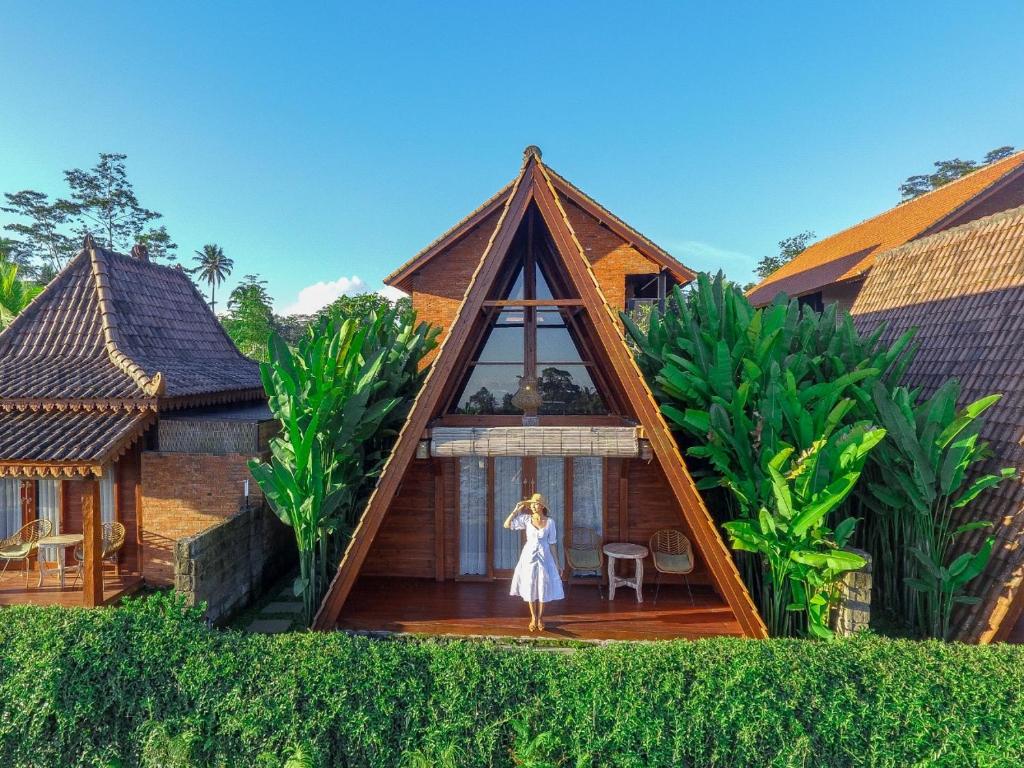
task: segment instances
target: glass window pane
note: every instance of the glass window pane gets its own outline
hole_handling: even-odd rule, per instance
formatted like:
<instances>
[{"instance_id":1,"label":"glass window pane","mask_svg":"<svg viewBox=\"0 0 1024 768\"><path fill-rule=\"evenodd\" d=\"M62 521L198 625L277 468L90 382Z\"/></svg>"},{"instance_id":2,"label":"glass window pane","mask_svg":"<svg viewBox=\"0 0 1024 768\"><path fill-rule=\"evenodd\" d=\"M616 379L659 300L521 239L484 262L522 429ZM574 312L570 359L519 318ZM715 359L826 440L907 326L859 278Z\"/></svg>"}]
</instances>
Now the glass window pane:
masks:
<instances>
[{"instance_id":1,"label":"glass window pane","mask_svg":"<svg viewBox=\"0 0 1024 768\"><path fill-rule=\"evenodd\" d=\"M598 457L575 457L573 461L573 526L587 528L595 531L599 540L603 541L603 473L604 461Z\"/></svg>"},{"instance_id":2,"label":"glass window pane","mask_svg":"<svg viewBox=\"0 0 1024 768\"><path fill-rule=\"evenodd\" d=\"M495 457L493 542L495 569L510 570L514 568L518 559L522 540L520 532L503 528L504 520L523 496L522 481L522 459L518 457Z\"/></svg>"},{"instance_id":3,"label":"glass window pane","mask_svg":"<svg viewBox=\"0 0 1024 768\"><path fill-rule=\"evenodd\" d=\"M5 538L12 535L22 527L22 515L20 489L21 483L19 479L5 478L0 478L0 537Z\"/></svg>"},{"instance_id":4,"label":"glass window pane","mask_svg":"<svg viewBox=\"0 0 1024 768\"><path fill-rule=\"evenodd\" d=\"M487 575L486 533L487 497L487 482L486 459L474 457L460 458L459 493L459 575Z\"/></svg>"},{"instance_id":5,"label":"glass window pane","mask_svg":"<svg viewBox=\"0 0 1024 768\"><path fill-rule=\"evenodd\" d=\"M539 264L535 266L535 299L552 299L553 296L549 286L541 271Z\"/></svg>"},{"instance_id":6,"label":"glass window pane","mask_svg":"<svg viewBox=\"0 0 1024 768\"><path fill-rule=\"evenodd\" d=\"M509 299L525 299L524 272L522 268L520 267L514 280L512 287L508 293L504 298Z\"/></svg>"},{"instance_id":7,"label":"glass window pane","mask_svg":"<svg viewBox=\"0 0 1024 768\"><path fill-rule=\"evenodd\" d=\"M522 362L524 358L524 330L521 326L498 326L492 329L484 345L479 354L479 362Z\"/></svg>"},{"instance_id":8,"label":"glass window pane","mask_svg":"<svg viewBox=\"0 0 1024 768\"><path fill-rule=\"evenodd\" d=\"M478 365L473 367L455 407L454 413L482 415L499 414L518 414L522 412L511 403L511 399L519 387L519 379L523 374L523 366L519 365Z\"/></svg>"},{"instance_id":9,"label":"glass window pane","mask_svg":"<svg viewBox=\"0 0 1024 768\"><path fill-rule=\"evenodd\" d=\"M607 415L607 410L586 367L582 365L568 365L550 366L538 365L538 386L543 402L539 412L543 415Z\"/></svg>"},{"instance_id":10,"label":"glass window pane","mask_svg":"<svg viewBox=\"0 0 1024 768\"><path fill-rule=\"evenodd\" d=\"M582 362L583 360L568 330L564 327L544 327L538 326L537 335L537 361L542 364L552 362Z\"/></svg>"}]
</instances>

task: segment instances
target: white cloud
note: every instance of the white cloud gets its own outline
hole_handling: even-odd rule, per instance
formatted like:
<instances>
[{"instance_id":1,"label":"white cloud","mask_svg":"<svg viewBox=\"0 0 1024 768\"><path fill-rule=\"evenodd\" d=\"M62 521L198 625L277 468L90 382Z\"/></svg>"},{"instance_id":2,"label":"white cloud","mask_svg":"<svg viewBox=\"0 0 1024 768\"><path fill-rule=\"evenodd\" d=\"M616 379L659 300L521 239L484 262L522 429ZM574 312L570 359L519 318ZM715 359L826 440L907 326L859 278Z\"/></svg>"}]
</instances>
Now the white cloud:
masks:
<instances>
[{"instance_id":1,"label":"white cloud","mask_svg":"<svg viewBox=\"0 0 1024 768\"><path fill-rule=\"evenodd\" d=\"M397 301L397 300L409 296L406 293L392 286L385 286L377 293L393 302Z\"/></svg>"},{"instance_id":2,"label":"white cloud","mask_svg":"<svg viewBox=\"0 0 1024 768\"><path fill-rule=\"evenodd\" d=\"M713 273L723 270L728 278L742 284L754 279L754 271L757 259L746 254L722 248L708 243L697 241L682 241L670 245L670 251L686 266L696 270Z\"/></svg>"},{"instance_id":3,"label":"white cloud","mask_svg":"<svg viewBox=\"0 0 1024 768\"><path fill-rule=\"evenodd\" d=\"M367 292L368 286L359 276L343 277L330 282L322 281L315 283L300 290L296 299L282 310L282 315L306 315L313 314L343 295L351 295Z\"/></svg>"}]
</instances>

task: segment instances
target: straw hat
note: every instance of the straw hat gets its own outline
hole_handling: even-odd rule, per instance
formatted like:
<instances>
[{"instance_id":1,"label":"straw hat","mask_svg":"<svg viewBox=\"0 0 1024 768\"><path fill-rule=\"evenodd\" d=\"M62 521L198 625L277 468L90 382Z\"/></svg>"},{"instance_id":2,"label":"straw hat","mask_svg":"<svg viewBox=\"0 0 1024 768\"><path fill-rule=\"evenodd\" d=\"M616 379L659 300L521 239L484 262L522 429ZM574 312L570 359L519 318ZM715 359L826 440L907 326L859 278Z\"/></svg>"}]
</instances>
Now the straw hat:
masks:
<instances>
[{"instance_id":1,"label":"straw hat","mask_svg":"<svg viewBox=\"0 0 1024 768\"><path fill-rule=\"evenodd\" d=\"M526 504L532 507L532 505L537 504L541 505L546 513L548 509L546 501L544 497L541 493L534 493L526 500Z\"/></svg>"}]
</instances>

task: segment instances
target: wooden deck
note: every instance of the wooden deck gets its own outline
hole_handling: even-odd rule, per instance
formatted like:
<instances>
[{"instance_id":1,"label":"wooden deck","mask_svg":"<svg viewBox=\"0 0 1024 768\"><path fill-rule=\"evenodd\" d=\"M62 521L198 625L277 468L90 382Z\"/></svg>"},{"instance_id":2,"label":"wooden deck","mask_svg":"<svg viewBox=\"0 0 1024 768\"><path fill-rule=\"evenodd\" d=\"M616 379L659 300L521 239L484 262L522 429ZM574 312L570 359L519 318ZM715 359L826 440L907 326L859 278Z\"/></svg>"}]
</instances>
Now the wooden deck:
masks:
<instances>
[{"instance_id":1,"label":"wooden deck","mask_svg":"<svg viewBox=\"0 0 1024 768\"><path fill-rule=\"evenodd\" d=\"M65 588L61 588L55 575L47 578L42 587L38 587L38 572L30 572L27 586L22 572L9 570L0 579L0 606L19 605L59 605L67 607L81 606L83 602L82 580L72 587L72 577L68 577ZM109 604L128 594L132 593L142 586L142 577L135 575L122 574L118 575L107 572L104 576L104 603Z\"/></svg>"},{"instance_id":2,"label":"wooden deck","mask_svg":"<svg viewBox=\"0 0 1024 768\"><path fill-rule=\"evenodd\" d=\"M725 603L707 587L694 587L692 604L684 586L663 584L656 606L653 585L645 587L643 603L638 604L632 589L618 588L614 603L600 597L595 585L575 583L567 599L547 604L545 613L546 632L530 634L527 630L529 613L525 602L508 595L508 581L466 582L413 579L361 577L356 583L342 611L336 627L351 631L379 631L466 636L526 636L553 639L603 640L694 639L711 636L742 634L740 626Z\"/></svg>"}]
</instances>

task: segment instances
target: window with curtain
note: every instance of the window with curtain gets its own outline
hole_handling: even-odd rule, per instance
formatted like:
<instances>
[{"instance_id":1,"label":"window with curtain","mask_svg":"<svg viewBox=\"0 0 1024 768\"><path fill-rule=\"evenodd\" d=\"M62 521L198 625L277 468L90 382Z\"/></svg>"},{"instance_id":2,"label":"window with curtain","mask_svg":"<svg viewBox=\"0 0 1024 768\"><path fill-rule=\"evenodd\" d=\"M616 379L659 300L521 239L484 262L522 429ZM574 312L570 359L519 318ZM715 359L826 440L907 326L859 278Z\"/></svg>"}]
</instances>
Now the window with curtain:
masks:
<instances>
[{"instance_id":1,"label":"window with curtain","mask_svg":"<svg viewBox=\"0 0 1024 768\"><path fill-rule=\"evenodd\" d=\"M22 525L22 516L20 492L20 480L9 478L0 478L0 538L5 538L15 533Z\"/></svg>"},{"instance_id":2,"label":"window with curtain","mask_svg":"<svg viewBox=\"0 0 1024 768\"><path fill-rule=\"evenodd\" d=\"M603 459L599 457L575 457L573 461L573 526L587 527L596 531L599 536L603 535Z\"/></svg>"},{"instance_id":3,"label":"window with curtain","mask_svg":"<svg viewBox=\"0 0 1024 768\"><path fill-rule=\"evenodd\" d=\"M115 501L115 483L116 465L107 468L101 477L99 482L100 488L101 510L101 522L106 523L111 523L115 521L116 504Z\"/></svg>"},{"instance_id":4,"label":"window with curtain","mask_svg":"<svg viewBox=\"0 0 1024 768\"><path fill-rule=\"evenodd\" d=\"M459 550L459 575L487 575L487 536L486 532L487 510L487 477L486 460L475 457L461 458L459 463L460 473L459 479L460 505Z\"/></svg>"},{"instance_id":5,"label":"window with curtain","mask_svg":"<svg viewBox=\"0 0 1024 768\"><path fill-rule=\"evenodd\" d=\"M518 561L522 541L520 532L506 529L502 526L505 519L522 497L522 480L523 476L522 459L518 457L496 457L494 461L495 465L494 494L494 569L499 570L512 570Z\"/></svg>"},{"instance_id":6,"label":"window with curtain","mask_svg":"<svg viewBox=\"0 0 1024 768\"><path fill-rule=\"evenodd\" d=\"M537 472L536 485L537 489L545 498L548 504L549 514L556 525L557 541L556 547L559 557L559 563L564 563L563 550L563 541L566 535L564 523L565 517L565 460L561 457L542 457L537 459Z\"/></svg>"},{"instance_id":7,"label":"window with curtain","mask_svg":"<svg viewBox=\"0 0 1024 768\"><path fill-rule=\"evenodd\" d=\"M37 518L50 521L52 527L51 532L53 536L60 533L60 480L53 478L47 478L36 481L36 496ZM44 547L43 558L46 563L55 563L61 550L55 547Z\"/></svg>"}]
</instances>

